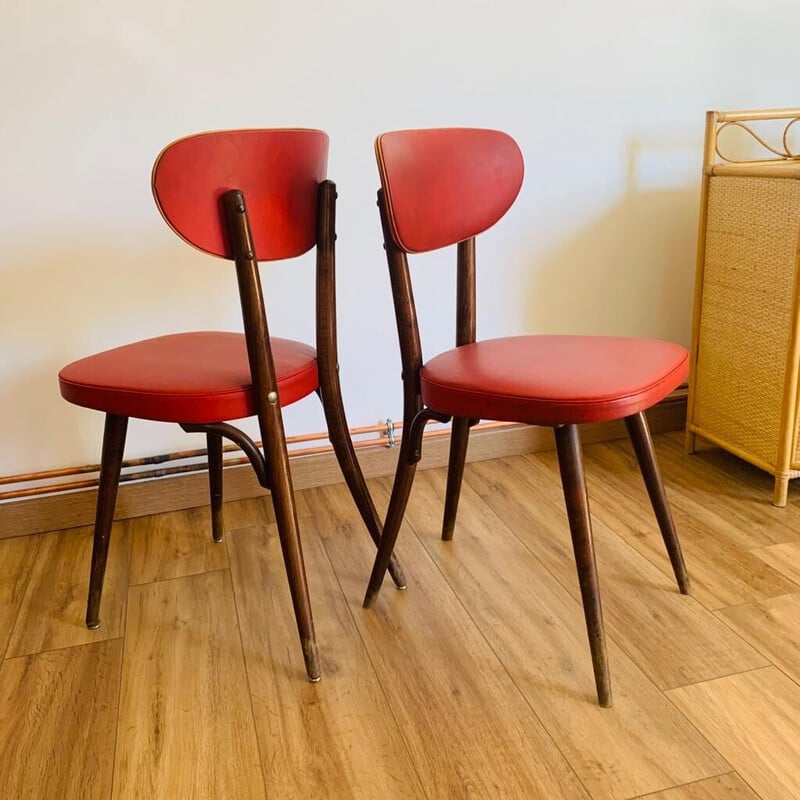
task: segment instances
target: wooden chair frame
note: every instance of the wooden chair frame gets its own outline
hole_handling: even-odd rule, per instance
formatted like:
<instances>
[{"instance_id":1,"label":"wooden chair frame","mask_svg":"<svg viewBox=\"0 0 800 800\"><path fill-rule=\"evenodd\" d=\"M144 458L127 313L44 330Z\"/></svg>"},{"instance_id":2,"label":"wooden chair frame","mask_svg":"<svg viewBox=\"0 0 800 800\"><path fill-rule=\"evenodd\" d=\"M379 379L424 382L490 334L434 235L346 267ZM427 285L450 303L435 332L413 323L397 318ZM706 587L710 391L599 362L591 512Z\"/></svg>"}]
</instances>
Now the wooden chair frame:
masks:
<instances>
[{"instance_id":1,"label":"wooden chair frame","mask_svg":"<svg viewBox=\"0 0 800 800\"><path fill-rule=\"evenodd\" d=\"M401 354L404 401L404 430L398 464L380 544L363 603L366 609L373 604L381 586L406 508L421 450L424 427L430 419L447 422L452 416L424 406L421 399L420 374L423 364L421 345L407 256L395 241L391 229L385 195L382 189L377 194L393 297ZM607 707L612 705L610 679L588 501L584 476L578 424L554 426L556 446L590 646L599 705ZM641 412L624 419L681 593L688 595L690 584L680 545L666 497L645 415ZM457 244L456 347L476 342L476 277L475 236ZM454 417L452 427L442 531L443 540L451 540L453 536L470 429L478 420Z\"/></svg>"},{"instance_id":2,"label":"wooden chair frame","mask_svg":"<svg viewBox=\"0 0 800 800\"><path fill-rule=\"evenodd\" d=\"M213 540L222 542L223 528L222 516L223 482L222 439L227 438L240 446L248 458L261 485L270 490L307 673L310 681L320 680L320 668L302 552L288 454L255 247L252 238L244 193L235 189L226 192L221 199L224 226L236 269L245 335L263 452L247 434L229 423L180 424L186 432L205 432L207 440ZM335 224L336 184L326 179L318 185L316 253L316 339L319 382L317 391L322 403L335 455L363 520L375 544L380 543L382 527L354 451L342 401L338 371L335 290ZM88 628L99 627L99 611L127 427L128 417L106 414L86 620ZM389 568L398 588L406 587L402 568L392 555Z\"/></svg>"}]
</instances>

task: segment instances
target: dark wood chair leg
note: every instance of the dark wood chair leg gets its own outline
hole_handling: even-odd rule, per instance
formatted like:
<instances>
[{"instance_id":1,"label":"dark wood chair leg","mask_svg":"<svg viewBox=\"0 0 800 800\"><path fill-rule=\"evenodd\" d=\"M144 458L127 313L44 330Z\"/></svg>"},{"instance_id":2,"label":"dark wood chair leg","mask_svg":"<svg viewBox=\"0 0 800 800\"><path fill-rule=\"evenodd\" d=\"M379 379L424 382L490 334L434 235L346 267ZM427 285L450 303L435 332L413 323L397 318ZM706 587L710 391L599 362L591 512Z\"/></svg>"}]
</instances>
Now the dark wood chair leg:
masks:
<instances>
[{"instance_id":1,"label":"dark wood chair leg","mask_svg":"<svg viewBox=\"0 0 800 800\"><path fill-rule=\"evenodd\" d=\"M212 537L215 542L223 542L223 518L222 513L223 491L223 455L222 438L220 434L208 432L207 439L209 482L212 529Z\"/></svg>"},{"instance_id":2,"label":"dark wood chair leg","mask_svg":"<svg viewBox=\"0 0 800 800\"><path fill-rule=\"evenodd\" d=\"M370 608L380 589L389 561L390 556L393 551L406 508L416 471L416 466L421 457L422 441L425 427L428 421L433 420L448 422L451 416L425 408L413 413L414 406L409 403L407 397L406 412L404 416L404 431L393 486L381 539L363 603L363 608Z\"/></svg>"},{"instance_id":3,"label":"dark wood chair leg","mask_svg":"<svg viewBox=\"0 0 800 800\"><path fill-rule=\"evenodd\" d=\"M363 603L363 608L369 608L373 603L381 587L406 509L416 470L416 462L410 463L404 455L402 443L401 450L381 539Z\"/></svg>"},{"instance_id":4,"label":"dark wood chair leg","mask_svg":"<svg viewBox=\"0 0 800 800\"><path fill-rule=\"evenodd\" d=\"M390 499L382 534L373 568L363 602L363 608L370 608L380 590L406 509L421 452L422 439L426 422L431 416L426 412L421 412L414 416L408 412L405 416L404 435L401 441L400 451ZM445 416L442 421L448 421Z\"/></svg>"},{"instance_id":5,"label":"dark wood chair leg","mask_svg":"<svg viewBox=\"0 0 800 800\"><path fill-rule=\"evenodd\" d=\"M321 674L306 575L305 570L287 452L285 448L285 438L281 436L279 441L265 447L268 473L271 481L270 489L291 596L308 678L312 682L320 681Z\"/></svg>"},{"instance_id":6,"label":"dark wood chair leg","mask_svg":"<svg viewBox=\"0 0 800 800\"><path fill-rule=\"evenodd\" d=\"M128 418L107 413L105 421L97 504L86 617L86 624L89 629L98 628L100 624L99 613L110 539L127 429Z\"/></svg>"},{"instance_id":7,"label":"dark wood chair leg","mask_svg":"<svg viewBox=\"0 0 800 800\"><path fill-rule=\"evenodd\" d=\"M453 537L468 445L470 418L456 417L452 421L446 492L442 531L442 540L451 541Z\"/></svg>"},{"instance_id":8,"label":"dark wood chair leg","mask_svg":"<svg viewBox=\"0 0 800 800\"><path fill-rule=\"evenodd\" d=\"M351 494L370 535L377 547L381 541L382 529L379 518L356 456L347 426L342 399L338 386L322 388L320 395L327 423L329 437L341 470ZM397 588L402 589L406 588L406 579L401 565L392 553L388 565L388 569Z\"/></svg>"},{"instance_id":9,"label":"dark wood chair leg","mask_svg":"<svg viewBox=\"0 0 800 800\"><path fill-rule=\"evenodd\" d=\"M585 483L579 433L576 425L567 425L554 428L560 470L576 563L592 658L598 701L601 706L609 708L612 704L610 677L605 643L599 585L596 566L587 493Z\"/></svg>"},{"instance_id":10,"label":"dark wood chair leg","mask_svg":"<svg viewBox=\"0 0 800 800\"><path fill-rule=\"evenodd\" d=\"M686 568L680 544L667 499L648 425L644 413L640 412L624 419L633 447L658 523L673 569L681 594L688 594L690 589L690 581Z\"/></svg>"}]
</instances>

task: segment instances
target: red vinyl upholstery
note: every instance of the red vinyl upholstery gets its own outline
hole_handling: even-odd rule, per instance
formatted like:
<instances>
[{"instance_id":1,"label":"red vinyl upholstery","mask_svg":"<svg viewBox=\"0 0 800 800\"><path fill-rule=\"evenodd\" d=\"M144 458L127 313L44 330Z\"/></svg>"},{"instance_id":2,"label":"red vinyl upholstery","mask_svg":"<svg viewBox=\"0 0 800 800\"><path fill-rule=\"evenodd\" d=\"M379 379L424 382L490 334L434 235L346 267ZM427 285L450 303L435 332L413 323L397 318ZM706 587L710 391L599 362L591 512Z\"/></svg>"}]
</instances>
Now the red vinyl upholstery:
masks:
<instances>
[{"instance_id":1,"label":"red vinyl upholstery","mask_svg":"<svg viewBox=\"0 0 800 800\"><path fill-rule=\"evenodd\" d=\"M512 205L521 187L524 169L521 152L513 138L502 132L493 130L445 128L437 129L397 131L380 135L376 141L376 152L392 235L399 248L408 253L429 251L471 238L495 224Z\"/></svg>"},{"instance_id":2,"label":"red vinyl upholstery","mask_svg":"<svg viewBox=\"0 0 800 800\"><path fill-rule=\"evenodd\" d=\"M201 424L244 418L256 414L244 334L224 332L193 332L158 337L115 348L74 362L61 370L59 378L62 397L75 404L122 416L164 421ZM314 392L319 384L315 349L300 342L272 337L270 339L278 383L278 395L281 406L288 405Z\"/></svg>"},{"instance_id":3,"label":"red vinyl upholstery","mask_svg":"<svg viewBox=\"0 0 800 800\"><path fill-rule=\"evenodd\" d=\"M328 136L323 131L296 129L218 131L193 135L172 143L156 158L151 183L158 208L171 228L188 243L212 255L231 258L223 229L220 199L230 189L241 190L246 198L250 225L259 260L292 258L312 249L317 239L317 190L327 171ZM256 414L244 335L224 332L195 332L148 339L84 358L65 367L58 376L62 394L69 402L121 416L193 424L235 420ZM270 337L281 405L288 405L318 389L316 350L302 343Z\"/></svg>"},{"instance_id":4,"label":"red vinyl upholstery","mask_svg":"<svg viewBox=\"0 0 800 800\"><path fill-rule=\"evenodd\" d=\"M247 199L248 214L259 261L263 261L296 257L310 250L316 242L316 192L318 184L326 177L328 146L328 136L323 131L295 129L225 131L193 135L172 143L160 154L153 168L152 184L156 202L165 220L176 233L191 245L216 256L230 257L222 226L219 203L222 195L231 188L241 190Z\"/></svg>"},{"instance_id":5,"label":"red vinyl upholstery","mask_svg":"<svg viewBox=\"0 0 800 800\"><path fill-rule=\"evenodd\" d=\"M633 338L590 336L518 336L482 341L453 349L435 357L424 366L421 373L421 393L424 406L456 416L547 425L574 424L619 419L649 408L679 386L688 377L688 352L681 346L665 341Z\"/></svg>"}]
</instances>

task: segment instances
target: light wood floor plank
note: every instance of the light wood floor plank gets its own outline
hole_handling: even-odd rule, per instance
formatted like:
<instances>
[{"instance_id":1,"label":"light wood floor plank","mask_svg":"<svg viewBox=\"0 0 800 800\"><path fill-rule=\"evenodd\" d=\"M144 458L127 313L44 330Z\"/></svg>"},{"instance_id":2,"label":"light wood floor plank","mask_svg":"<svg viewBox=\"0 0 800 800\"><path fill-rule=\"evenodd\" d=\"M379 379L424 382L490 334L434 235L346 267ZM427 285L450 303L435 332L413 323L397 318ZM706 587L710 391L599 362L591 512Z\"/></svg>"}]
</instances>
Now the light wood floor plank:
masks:
<instances>
[{"instance_id":1,"label":"light wood floor plank","mask_svg":"<svg viewBox=\"0 0 800 800\"><path fill-rule=\"evenodd\" d=\"M773 506L742 495L747 495L747 491L739 482L712 468L699 456L690 456L678 449L678 443L666 436L664 441L658 440L656 451L674 514L691 517L701 528L710 527L724 536L727 544L746 550L799 538L800 533L787 524L787 516L775 516ZM608 446L604 443L586 448L590 463L597 464L599 474L627 496L629 505L635 502L638 494L645 491L642 478L630 444L626 439ZM646 512L649 506L645 494L645 501L641 506L641 511ZM594 467L587 474L591 477L594 473Z\"/></svg>"},{"instance_id":2,"label":"light wood floor plank","mask_svg":"<svg viewBox=\"0 0 800 800\"><path fill-rule=\"evenodd\" d=\"M228 541L232 561L231 568L266 782L271 800L375 800L426 798L414 766L316 530L311 519L301 521L305 559L323 675L320 684L307 683L276 526L265 524L232 532Z\"/></svg>"},{"instance_id":3,"label":"light wood floor plank","mask_svg":"<svg viewBox=\"0 0 800 800\"><path fill-rule=\"evenodd\" d=\"M748 785L735 773L728 774L693 783L662 792L648 795L637 800L760 800Z\"/></svg>"},{"instance_id":4,"label":"light wood floor plank","mask_svg":"<svg viewBox=\"0 0 800 800\"><path fill-rule=\"evenodd\" d=\"M14 625L24 594L38 548L41 536L35 536L14 538L0 541L0 660L5 656Z\"/></svg>"},{"instance_id":5,"label":"light wood floor plank","mask_svg":"<svg viewBox=\"0 0 800 800\"><path fill-rule=\"evenodd\" d=\"M764 800L797 797L800 582L800 481L793 482L787 509L771 507L771 478L719 451L704 449L694 458L683 455L680 434L655 437L695 590L692 598L680 597L628 442L586 446L587 471L609 644L615 708L598 708L555 454L468 465L454 542L439 541L445 472L420 473L398 549L409 580L409 591L397 592L388 577L375 609L363 611L361 601L375 552L346 489L340 485L297 495L323 672L320 685L306 682L269 497L225 504L226 542L212 545L206 509L114 527L100 630L89 633L83 624L91 545L89 529L0 542L0 646L9 643L7 660L0 664L0 796L23 800L222 798L486 800ZM386 480L371 483L379 510L386 510ZM129 586L130 576L153 583Z\"/></svg>"},{"instance_id":6,"label":"light wood floor plank","mask_svg":"<svg viewBox=\"0 0 800 800\"><path fill-rule=\"evenodd\" d=\"M674 577L658 569L618 536L619 526L612 530L598 518L597 509L608 502L599 489L590 496L594 534L605 620L608 631L632 658L662 690L762 666L770 663L693 598L680 595ZM580 596L563 495L558 470L536 460L517 459L486 462L467 466L466 482L579 602ZM661 557L669 569L668 555L661 542ZM654 516L650 526L656 527Z\"/></svg>"},{"instance_id":7,"label":"light wood floor plank","mask_svg":"<svg viewBox=\"0 0 800 800\"><path fill-rule=\"evenodd\" d=\"M215 543L212 538L210 512L208 508L194 508L181 511L129 520L121 524L131 537L131 554L130 583L134 585L224 569L228 567L228 554L224 543Z\"/></svg>"},{"instance_id":8,"label":"light wood floor plank","mask_svg":"<svg viewBox=\"0 0 800 800\"><path fill-rule=\"evenodd\" d=\"M800 541L782 544L774 545L752 551L753 555L765 562L772 568L780 572L796 584L800 585Z\"/></svg>"},{"instance_id":9,"label":"light wood floor plank","mask_svg":"<svg viewBox=\"0 0 800 800\"><path fill-rule=\"evenodd\" d=\"M223 511L224 529L226 533L258 524L267 524L275 522L274 509L269 495L257 497L223 503ZM296 510L298 519L304 519L310 516L311 512L304 492L298 491L295 496L296 502Z\"/></svg>"},{"instance_id":10,"label":"light wood floor plank","mask_svg":"<svg viewBox=\"0 0 800 800\"><path fill-rule=\"evenodd\" d=\"M743 535L759 537L764 545L800 539L800 509L797 502L788 504L789 514L771 504L774 479L765 472L721 449L698 440L698 451L692 455L685 454L683 433L674 433L656 437L656 448L664 469L668 471L672 485L693 502L714 512L718 518L742 522ZM791 482L789 486L800 491L798 482Z\"/></svg>"},{"instance_id":11,"label":"light wood floor plank","mask_svg":"<svg viewBox=\"0 0 800 800\"><path fill-rule=\"evenodd\" d=\"M610 639L608 644L614 699L612 710L598 707L582 608L468 486L462 488L460 521L453 541L445 544L437 536L445 476L441 471L427 471L418 475L407 514L408 520L494 649L594 798L627 798L722 773L729 767ZM419 591L416 582L408 591Z\"/></svg>"},{"instance_id":12,"label":"light wood floor plank","mask_svg":"<svg viewBox=\"0 0 800 800\"><path fill-rule=\"evenodd\" d=\"M786 508L779 508L772 505L774 478L763 470L713 444L697 437L697 452L690 457L701 462L712 483L716 480L722 483L721 500L725 500L729 495L738 501L750 506L774 522L773 541L776 543L800 539L800 481L794 479L789 482L788 502ZM663 438L661 446L683 454L684 434L676 431ZM791 539L783 534L790 530L795 534Z\"/></svg>"},{"instance_id":13,"label":"light wood floor plank","mask_svg":"<svg viewBox=\"0 0 800 800\"><path fill-rule=\"evenodd\" d=\"M800 592L790 595L765 600L720 610L718 614L746 639L752 643L775 664L800 684Z\"/></svg>"},{"instance_id":14,"label":"light wood floor plank","mask_svg":"<svg viewBox=\"0 0 800 800\"><path fill-rule=\"evenodd\" d=\"M84 528L42 536L27 586L20 607L7 655L13 657L123 636L130 553L130 538L116 522L112 531L100 613L101 626L91 631L84 626L92 546L92 529Z\"/></svg>"},{"instance_id":15,"label":"light wood floor plank","mask_svg":"<svg viewBox=\"0 0 800 800\"><path fill-rule=\"evenodd\" d=\"M265 794L230 577L225 571L130 587L114 779L114 800L165 798L227 798L264 800Z\"/></svg>"},{"instance_id":16,"label":"light wood floor plank","mask_svg":"<svg viewBox=\"0 0 800 800\"><path fill-rule=\"evenodd\" d=\"M7 660L0 666L0 797L29 800L106 800L110 797L122 650L122 640L117 639Z\"/></svg>"},{"instance_id":17,"label":"light wood floor plank","mask_svg":"<svg viewBox=\"0 0 800 800\"><path fill-rule=\"evenodd\" d=\"M669 691L668 695L694 723L731 764L739 775L765 800L797 800L800 783L800 759L797 752L800 739L800 687L775 668L771 667Z\"/></svg>"},{"instance_id":18,"label":"light wood floor plank","mask_svg":"<svg viewBox=\"0 0 800 800\"><path fill-rule=\"evenodd\" d=\"M413 575L413 590L397 592L388 580L374 610L359 609L375 549L363 530L343 486L329 486L309 493L313 511L319 514L319 530L369 652L405 738L423 784L431 800L535 798L574 800L587 797L575 776L485 640L413 535L406 534L398 553L409 575Z\"/></svg>"},{"instance_id":19,"label":"light wood floor plank","mask_svg":"<svg viewBox=\"0 0 800 800\"><path fill-rule=\"evenodd\" d=\"M763 540L749 534L731 512L726 520L721 520L704 510L701 503L681 505L671 492L670 473L665 473L666 487L693 586L692 595L706 607L713 609L798 591L800 587L750 553L748 548ZM593 508L596 517L618 531L625 540L668 575L671 570L668 560L663 559L664 547L653 517L638 471L622 467L629 455L621 448L611 451L601 444L586 449L586 468L590 499L603 497L604 501ZM553 467L556 459L548 453L530 458Z\"/></svg>"}]
</instances>

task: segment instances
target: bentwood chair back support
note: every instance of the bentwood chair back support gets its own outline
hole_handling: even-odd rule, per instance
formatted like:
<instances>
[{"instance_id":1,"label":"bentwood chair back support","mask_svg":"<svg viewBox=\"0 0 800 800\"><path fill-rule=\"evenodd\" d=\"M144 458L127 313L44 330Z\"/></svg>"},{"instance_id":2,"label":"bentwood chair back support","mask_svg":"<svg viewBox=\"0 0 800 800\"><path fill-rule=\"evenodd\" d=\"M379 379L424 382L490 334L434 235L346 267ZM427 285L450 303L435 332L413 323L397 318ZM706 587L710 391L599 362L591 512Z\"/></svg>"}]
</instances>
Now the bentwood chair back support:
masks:
<instances>
[{"instance_id":1,"label":"bentwood chair back support","mask_svg":"<svg viewBox=\"0 0 800 800\"><path fill-rule=\"evenodd\" d=\"M127 426L130 417L179 423L187 432L205 432L207 440L213 539L222 541L222 438L231 439L246 453L261 484L271 492L308 679L319 680L320 672L284 432L281 408L315 392L321 397L336 457L372 538L378 543L382 531L349 437L338 377L335 296L335 185L326 178L328 136L317 130L280 129L211 132L180 139L162 151L153 168L152 183L156 202L167 224L187 243L211 255L235 261L245 334L209 331L165 335L103 352L67 365L59 374L61 393L70 402L106 413L86 624L96 629ZM257 262L299 257L317 246L316 346L269 336ZM229 422L254 415L258 418L264 449ZM398 586L405 585L400 566L392 560L391 570Z\"/></svg>"},{"instance_id":2,"label":"bentwood chair back support","mask_svg":"<svg viewBox=\"0 0 800 800\"><path fill-rule=\"evenodd\" d=\"M428 420L453 420L442 535L446 541L453 536L470 427L481 418L553 426L600 705L612 705L600 599L578 428L578 424L624 418L681 592L688 593L689 581L657 465L644 412L687 378L688 352L678 345L658 340L593 336L522 336L476 341L475 237L499 221L515 201L523 181L523 159L515 140L500 131L469 129L428 129L384 133L375 141L381 184L379 202L401 351L404 394L404 436L382 538L364 602L367 608L379 592L404 514L420 453L424 426ZM406 254L424 252L457 244L456 347L424 363Z\"/></svg>"}]
</instances>

